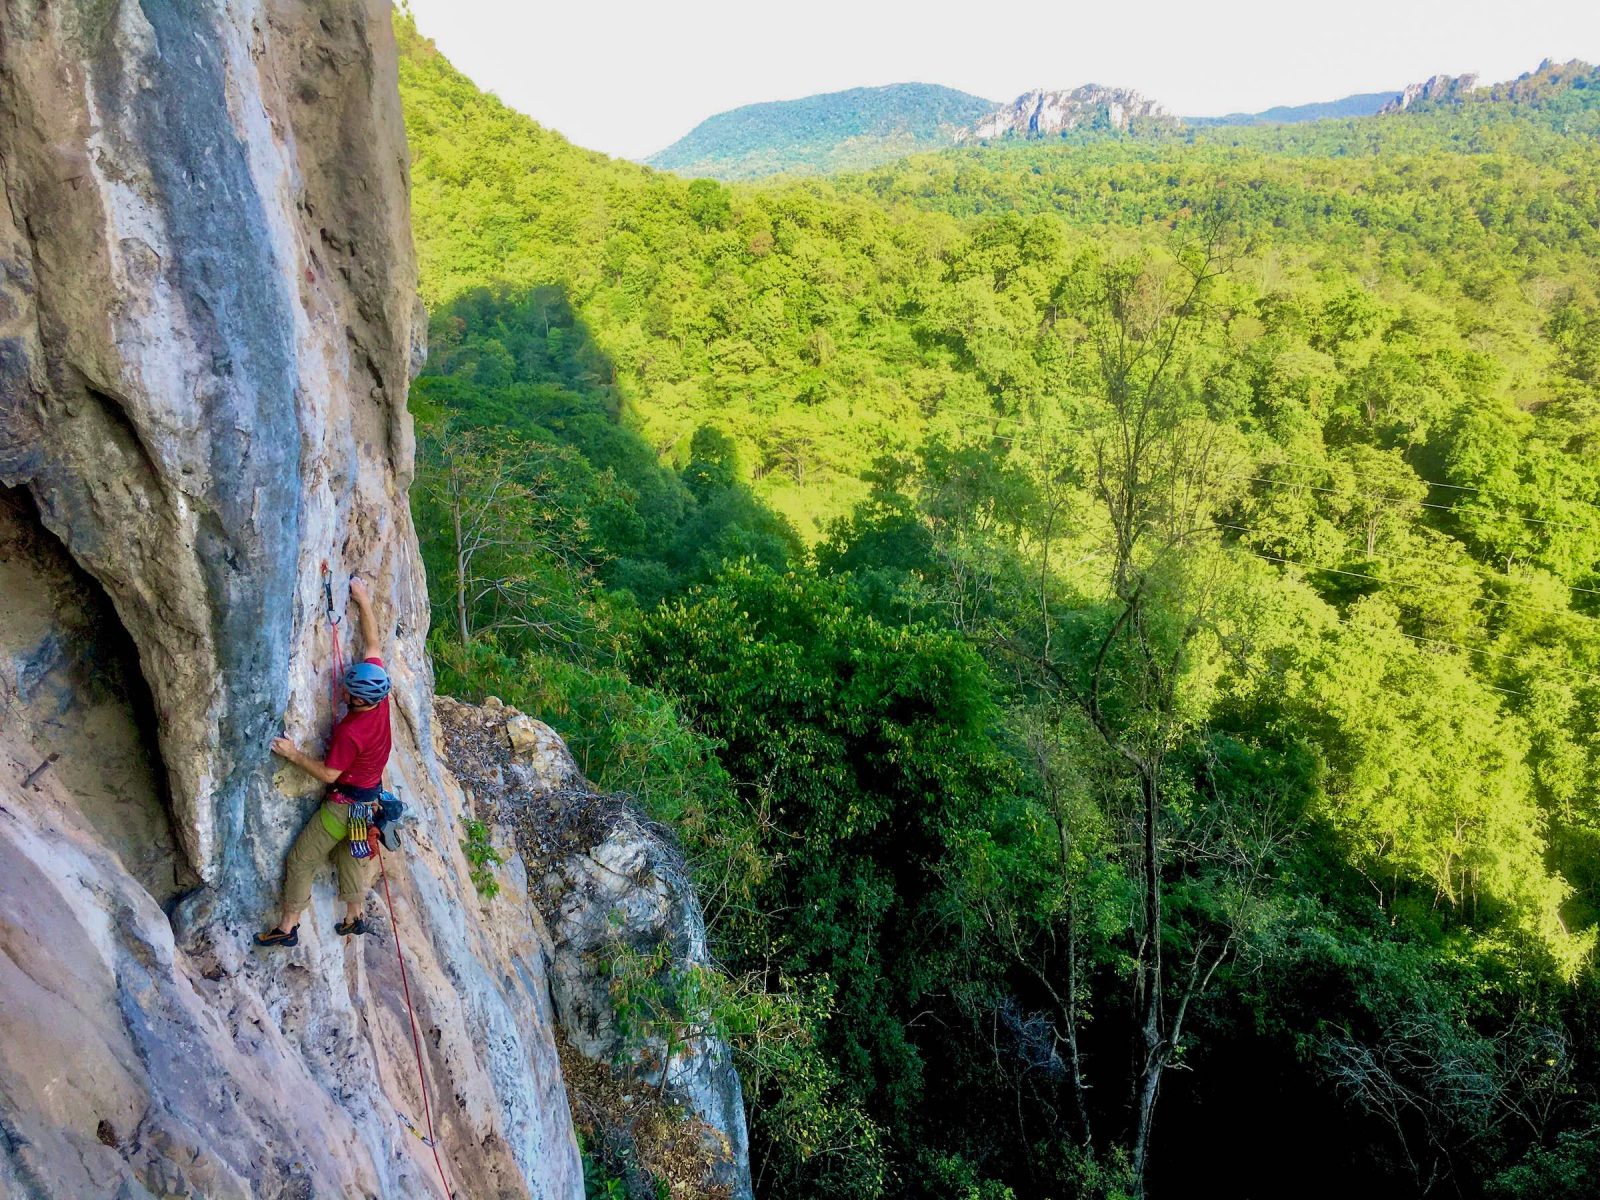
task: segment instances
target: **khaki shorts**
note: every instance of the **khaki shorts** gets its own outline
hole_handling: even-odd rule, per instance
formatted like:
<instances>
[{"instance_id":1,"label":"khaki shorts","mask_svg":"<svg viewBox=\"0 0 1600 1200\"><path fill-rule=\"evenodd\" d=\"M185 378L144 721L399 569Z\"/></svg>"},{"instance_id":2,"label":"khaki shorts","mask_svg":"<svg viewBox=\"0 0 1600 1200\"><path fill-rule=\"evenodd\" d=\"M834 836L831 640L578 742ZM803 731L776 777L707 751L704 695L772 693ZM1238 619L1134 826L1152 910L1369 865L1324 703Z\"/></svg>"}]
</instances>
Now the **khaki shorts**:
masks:
<instances>
[{"instance_id":1,"label":"khaki shorts","mask_svg":"<svg viewBox=\"0 0 1600 1200\"><path fill-rule=\"evenodd\" d=\"M347 827L348 806L325 801L299 834L288 856L283 902L288 910L301 911L309 906L313 879L317 870L331 857L336 873L340 900L348 904L361 902L374 882L378 865L376 857L358 859L352 855L350 842L342 831ZM336 837L332 829L340 829Z\"/></svg>"}]
</instances>

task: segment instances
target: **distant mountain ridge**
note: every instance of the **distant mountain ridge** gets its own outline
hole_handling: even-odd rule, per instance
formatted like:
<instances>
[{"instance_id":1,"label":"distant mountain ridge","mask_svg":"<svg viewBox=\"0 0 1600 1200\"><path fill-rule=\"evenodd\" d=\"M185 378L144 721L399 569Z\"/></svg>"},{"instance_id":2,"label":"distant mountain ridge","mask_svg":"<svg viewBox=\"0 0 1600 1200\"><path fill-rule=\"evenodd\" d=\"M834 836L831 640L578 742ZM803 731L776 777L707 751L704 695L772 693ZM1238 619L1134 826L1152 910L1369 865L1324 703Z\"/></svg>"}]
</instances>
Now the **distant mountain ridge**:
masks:
<instances>
[{"instance_id":1,"label":"distant mountain ridge","mask_svg":"<svg viewBox=\"0 0 1600 1200\"><path fill-rule=\"evenodd\" d=\"M1187 129L1280 124L1425 113L1459 105L1590 106L1600 94L1600 69L1578 60L1558 64L1548 59L1535 70L1508 82L1480 88L1476 75L1438 75L1393 91L1358 93L1333 100L1213 117L1178 117L1160 103L1130 89L1088 84L1069 90L1034 89L1003 105L934 84L897 84L745 106L708 118L683 138L646 160L648 165L678 173L732 180L786 173L824 174L866 169L911 154L1006 139L1034 139L1101 132L1134 136L1172 134Z\"/></svg>"},{"instance_id":2,"label":"distant mountain ridge","mask_svg":"<svg viewBox=\"0 0 1600 1200\"><path fill-rule=\"evenodd\" d=\"M1005 137L1042 137L1100 130L1135 134L1182 127L1287 123L1373 114L1401 94L1399 90L1355 95L1332 101L1214 117L1177 117L1160 103L1130 89L1089 84L1070 90L1035 89L1004 105L940 85L913 83L861 88L743 106L709 117L679 140L644 160L646 165L688 176L706 176L727 180L758 178L780 173L827 174L868 168L912 154Z\"/></svg>"},{"instance_id":3,"label":"distant mountain ridge","mask_svg":"<svg viewBox=\"0 0 1600 1200\"><path fill-rule=\"evenodd\" d=\"M960 132L997 108L996 102L938 85L910 83L875 87L866 87L790 100L747 105L709 117L676 142L646 160L648 165L688 175L709 175L727 179L756 177L789 171L816 173L860 168L924 150L939 149L953 144Z\"/></svg>"},{"instance_id":4,"label":"distant mountain ridge","mask_svg":"<svg viewBox=\"0 0 1600 1200\"><path fill-rule=\"evenodd\" d=\"M1199 127L1268 124L1294 124L1326 119L1340 119L1375 115L1398 95L1395 91L1353 94L1336 100L1288 106L1277 106L1255 113L1235 112L1220 116L1202 117L1186 116L1181 119L1185 124Z\"/></svg>"}]
</instances>

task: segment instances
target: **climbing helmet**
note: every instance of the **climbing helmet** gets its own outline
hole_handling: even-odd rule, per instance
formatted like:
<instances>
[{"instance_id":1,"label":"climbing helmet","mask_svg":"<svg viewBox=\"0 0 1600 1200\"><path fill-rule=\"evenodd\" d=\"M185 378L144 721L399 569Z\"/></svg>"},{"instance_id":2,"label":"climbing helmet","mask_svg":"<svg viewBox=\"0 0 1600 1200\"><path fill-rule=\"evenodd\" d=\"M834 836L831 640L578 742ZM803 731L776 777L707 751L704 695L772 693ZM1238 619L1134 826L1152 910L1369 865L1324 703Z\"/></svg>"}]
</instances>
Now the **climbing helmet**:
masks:
<instances>
[{"instance_id":1,"label":"climbing helmet","mask_svg":"<svg viewBox=\"0 0 1600 1200\"><path fill-rule=\"evenodd\" d=\"M390 679L384 668L374 663L358 662L349 666L343 676L343 686L353 699L366 704L376 704L387 696L390 690Z\"/></svg>"}]
</instances>

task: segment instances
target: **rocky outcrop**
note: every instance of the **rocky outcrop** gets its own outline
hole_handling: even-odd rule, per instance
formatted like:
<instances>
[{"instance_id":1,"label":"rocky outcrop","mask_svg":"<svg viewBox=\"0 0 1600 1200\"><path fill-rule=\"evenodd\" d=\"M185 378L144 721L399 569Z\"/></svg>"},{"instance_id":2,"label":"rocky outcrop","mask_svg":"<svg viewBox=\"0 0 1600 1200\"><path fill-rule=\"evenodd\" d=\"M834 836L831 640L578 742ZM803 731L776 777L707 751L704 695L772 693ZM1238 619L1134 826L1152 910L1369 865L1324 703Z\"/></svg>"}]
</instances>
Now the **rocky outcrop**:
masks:
<instances>
[{"instance_id":1,"label":"rocky outcrop","mask_svg":"<svg viewBox=\"0 0 1600 1200\"><path fill-rule=\"evenodd\" d=\"M659 1035L625 1036L610 987L619 953L664 975L712 968L701 910L680 855L669 837L644 819L625 798L594 791L554 731L492 698L482 708L438 699L440 753L469 790L480 817L498 827L527 869L535 905L553 944L552 989L562 1031L574 1050L595 1064L628 1063L622 1074L636 1086L614 1089L616 1104L593 1104L605 1134L625 1140L636 1100L660 1093L679 1109L681 1125L675 1140L699 1142L703 1176L692 1181L697 1193L747 1200L752 1196L742 1092L726 1041L702 1032L674 1050ZM704 1013L681 1013L685 1026L700 1027ZM627 1158L641 1158L635 1146Z\"/></svg>"},{"instance_id":2,"label":"rocky outcrop","mask_svg":"<svg viewBox=\"0 0 1600 1200\"><path fill-rule=\"evenodd\" d=\"M0 626L0 982L0 1195L34 1197L425 1197L445 1194L420 1128L425 1110L394 950L404 944L443 1166L458 1197L580 1197L581 1171L556 1055L547 956L515 863L492 910L479 903L459 841L465 799L433 755L424 586L406 500L413 455L405 389L420 352L404 151L388 5L374 0L124 0L53 5L0 3L0 456L0 572L8 613ZM389 775L417 816L411 852L388 865L398 923L365 940L334 937L330 884L321 882L297 949L265 957L246 948L275 905L284 852L317 798L314 782L270 758L267 740L281 728L313 745L328 728L331 637L351 650L349 626L326 622L324 581L341 611L352 572L372 581L396 686L395 752Z\"/></svg>"},{"instance_id":3,"label":"rocky outcrop","mask_svg":"<svg viewBox=\"0 0 1600 1200\"><path fill-rule=\"evenodd\" d=\"M1379 115L1393 114L1409 110L1419 106L1424 107L1440 104L1458 103L1465 98L1476 88L1478 77L1475 73L1453 76L1438 74L1422 82L1409 84L1397 95L1378 110Z\"/></svg>"},{"instance_id":4,"label":"rocky outcrop","mask_svg":"<svg viewBox=\"0 0 1600 1200\"><path fill-rule=\"evenodd\" d=\"M1592 95L1600 85L1600 68L1577 58L1560 64L1547 58L1534 71L1525 73L1512 80L1495 84L1479 91L1492 102L1508 102L1539 107L1558 100L1572 90L1587 90Z\"/></svg>"},{"instance_id":5,"label":"rocky outcrop","mask_svg":"<svg viewBox=\"0 0 1600 1200\"><path fill-rule=\"evenodd\" d=\"M1031 137L1055 136L1073 130L1110 130L1127 133L1131 128L1158 126L1176 126L1177 121L1162 105L1132 90L1088 84L1069 91L1033 90L977 122L963 140L985 140L1008 136Z\"/></svg>"}]
</instances>

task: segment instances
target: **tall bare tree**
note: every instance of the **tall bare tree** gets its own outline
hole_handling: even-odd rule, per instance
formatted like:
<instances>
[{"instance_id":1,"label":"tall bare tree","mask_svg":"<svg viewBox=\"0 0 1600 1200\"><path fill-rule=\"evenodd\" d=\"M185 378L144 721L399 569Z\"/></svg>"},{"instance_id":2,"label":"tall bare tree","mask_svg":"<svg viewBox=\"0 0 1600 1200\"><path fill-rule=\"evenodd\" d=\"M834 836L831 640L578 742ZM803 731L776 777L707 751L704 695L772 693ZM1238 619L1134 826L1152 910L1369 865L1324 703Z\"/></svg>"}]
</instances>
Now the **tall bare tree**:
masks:
<instances>
[{"instance_id":1,"label":"tall bare tree","mask_svg":"<svg viewBox=\"0 0 1600 1200\"><path fill-rule=\"evenodd\" d=\"M1224 874L1241 897L1260 887L1279 834L1261 821L1218 805L1203 821L1187 820L1181 839L1170 833L1169 756L1191 726L1181 689L1195 643L1213 619L1216 511L1238 489L1232 481L1244 472L1200 400L1201 335L1212 314L1212 294L1228 266L1227 221L1220 214L1197 221L1198 234L1165 257L1086 258L1060 287L1053 308L1070 325L1082 374L1073 387L1086 406L1076 419L1088 427L1088 458L1076 469L1064 469L1053 444L1042 443L1038 473L1044 489L1031 550L1038 557L1037 628L1013 631L1003 639L1014 658L1028 661L1047 692L1080 713L1088 729L1128 774L1131 802L1121 813L1122 857L1138 895L1131 997L1139 1031L1126 1146L1135 1194L1144 1194L1157 1102L1165 1072L1179 1059L1192 1007L1239 948L1238 932L1225 920L1175 938L1165 904L1175 869L1201 863ZM1064 613L1051 584L1053 544L1063 533L1061 494L1088 492L1098 510L1109 599L1100 631L1085 644L1081 611ZM1058 1005L1078 1136L1088 1146L1087 1070L1076 1035L1084 988L1075 903L1064 907L1065 952L1054 956L1065 975L1049 988ZM1057 803L1063 840L1071 836L1066 807Z\"/></svg>"},{"instance_id":2,"label":"tall bare tree","mask_svg":"<svg viewBox=\"0 0 1600 1200\"><path fill-rule=\"evenodd\" d=\"M433 507L448 559L450 609L457 638L463 647L488 634L510 630L537 640L567 642L579 636L587 621L586 585L596 566L586 519L570 504L570 489L558 486L558 472L571 458L560 449L528 441L503 430L455 430L443 425L428 432L424 442L418 481L426 501Z\"/></svg>"}]
</instances>

